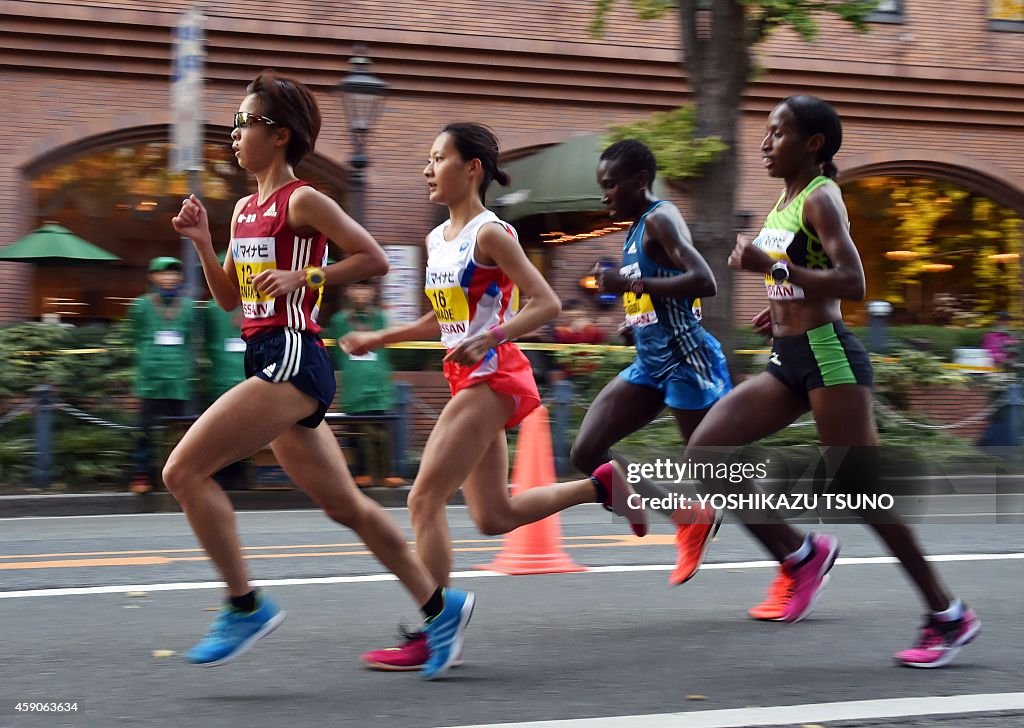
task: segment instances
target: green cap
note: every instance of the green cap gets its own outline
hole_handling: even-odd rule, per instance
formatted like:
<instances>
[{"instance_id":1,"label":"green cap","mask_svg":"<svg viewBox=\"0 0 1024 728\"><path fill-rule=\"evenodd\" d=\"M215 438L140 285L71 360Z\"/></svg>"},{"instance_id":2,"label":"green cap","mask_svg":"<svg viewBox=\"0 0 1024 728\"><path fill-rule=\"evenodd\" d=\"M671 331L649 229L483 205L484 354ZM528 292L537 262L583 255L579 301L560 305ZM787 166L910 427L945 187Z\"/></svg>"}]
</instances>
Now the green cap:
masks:
<instances>
[{"instance_id":1,"label":"green cap","mask_svg":"<svg viewBox=\"0 0 1024 728\"><path fill-rule=\"evenodd\" d=\"M169 256L161 256L151 260L148 267L149 273L165 271L171 269L182 271L183 266L182 262L177 258Z\"/></svg>"}]
</instances>

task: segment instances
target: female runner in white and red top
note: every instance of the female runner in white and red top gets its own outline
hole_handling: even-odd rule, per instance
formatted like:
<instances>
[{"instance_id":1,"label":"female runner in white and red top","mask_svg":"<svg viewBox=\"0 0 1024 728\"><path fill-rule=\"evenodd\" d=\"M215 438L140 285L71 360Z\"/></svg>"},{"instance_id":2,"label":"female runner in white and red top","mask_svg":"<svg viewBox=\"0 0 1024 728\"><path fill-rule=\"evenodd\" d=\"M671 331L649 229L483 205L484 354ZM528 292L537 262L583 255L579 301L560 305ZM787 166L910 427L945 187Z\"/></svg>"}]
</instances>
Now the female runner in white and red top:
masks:
<instances>
[{"instance_id":1,"label":"female runner in white and red top","mask_svg":"<svg viewBox=\"0 0 1024 728\"><path fill-rule=\"evenodd\" d=\"M499 145L492 131L476 123L449 124L434 141L425 173L431 202L447 205L451 217L427 237L428 259L425 289L434 310L413 323L380 331L351 333L340 342L346 351L356 355L396 342L441 337L447 350L443 370L453 392L428 439L408 501L417 548L437 582L448 584L453 556L444 506L461 486L471 516L483 534L502 534L577 504L600 502L621 515L629 515L636 533L647 533L644 511L628 509L632 490L622 472L613 479L617 465L603 464L591 478L527 490L510 497L507 489L509 464L506 431L539 405L540 400L528 359L511 341L544 325L560 312L560 302L552 289L526 256L513 229L483 206L485 192L492 179L507 185L507 175L498 168ZM401 646L364 654L365 663L381 670L416 670L425 658L421 636L414 634ZM508 317L516 286L528 301L512 318Z\"/></svg>"}]
</instances>

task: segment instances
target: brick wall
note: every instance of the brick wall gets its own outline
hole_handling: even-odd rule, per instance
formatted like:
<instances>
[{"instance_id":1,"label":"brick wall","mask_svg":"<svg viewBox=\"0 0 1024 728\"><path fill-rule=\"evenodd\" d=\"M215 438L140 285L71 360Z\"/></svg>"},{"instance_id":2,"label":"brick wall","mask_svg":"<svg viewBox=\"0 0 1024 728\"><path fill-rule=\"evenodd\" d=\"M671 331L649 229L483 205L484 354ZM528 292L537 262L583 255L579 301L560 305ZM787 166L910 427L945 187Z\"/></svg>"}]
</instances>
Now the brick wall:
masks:
<instances>
[{"instance_id":1,"label":"brick wall","mask_svg":"<svg viewBox=\"0 0 1024 728\"><path fill-rule=\"evenodd\" d=\"M334 5L304 0L273 2L226 0L209 9L206 117L214 123L229 118L253 74L270 65L298 75L317 91L324 113L324 127L317 151L326 161L343 166L351 150L339 99L334 90L356 41L369 41L376 70L393 88L371 141L366 224L383 244L419 244L438 214L424 199L420 169L437 128L453 119L485 120L495 128L510 150L553 142L674 105L688 96L679 72L675 18L641 24L620 3L604 37L595 41L587 32L589 4L579 0L535 0L511 3L499 0L356 0ZM1024 130L1020 123L1020 99L1024 94L1024 34L989 31L982 1L907 0L904 23L871 25L871 33L859 35L836 20L824 20L818 41L806 44L784 28L757 50L762 71L749 88L741 128L739 208L755 212L755 224L777 198L779 184L763 175L758 150L764 118L775 102L792 92L808 91L834 99L846 122L846 142L837 163L851 171L846 161L947 159L944 169L954 178L965 170L990 180L1024 210ZM5 133L0 139L0 244L13 241L35 224L23 169L93 137L141 126L167 124L170 27L189 0L148 3L87 0L71 3L10 0L0 5L0 90L5 102ZM581 297L576 282L597 257L616 257L621 235L560 248L552 256L552 282L563 297ZM0 263L0 321L24 318L32 268ZM763 294L754 276L737 278L736 320L748 319L763 303Z\"/></svg>"}]
</instances>

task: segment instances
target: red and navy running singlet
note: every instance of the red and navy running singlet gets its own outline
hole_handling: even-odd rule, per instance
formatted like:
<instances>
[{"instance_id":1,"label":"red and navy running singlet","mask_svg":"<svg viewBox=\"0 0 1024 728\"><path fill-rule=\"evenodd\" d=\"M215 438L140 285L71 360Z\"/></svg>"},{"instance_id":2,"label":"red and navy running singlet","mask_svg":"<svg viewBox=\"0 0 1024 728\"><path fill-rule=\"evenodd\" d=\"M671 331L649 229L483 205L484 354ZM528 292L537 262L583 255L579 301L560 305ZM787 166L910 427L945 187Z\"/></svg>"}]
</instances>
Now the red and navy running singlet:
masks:
<instances>
[{"instance_id":1,"label":"red and navy running singlet","mask_svg":"<svg viewBox=\"0 0 1024 728\"><path fill-rule=\"evenodd\" d=\"M271 330L287 328L319 335L321 328L317 322L323 289L311 289L304 285L289 294L273 297L260 292L252 284L252 278L265 270L301 270L310 265L325 266L327 258L327 238L317 230L310 236L301 236L289 226L287 219L288 202L293 192L309 183L297 180L281 187L260 205L256 194L251 196L236 218L231 249L240 288L243 315L242 332L246 340Z\"/></svg>"}]
</instances>

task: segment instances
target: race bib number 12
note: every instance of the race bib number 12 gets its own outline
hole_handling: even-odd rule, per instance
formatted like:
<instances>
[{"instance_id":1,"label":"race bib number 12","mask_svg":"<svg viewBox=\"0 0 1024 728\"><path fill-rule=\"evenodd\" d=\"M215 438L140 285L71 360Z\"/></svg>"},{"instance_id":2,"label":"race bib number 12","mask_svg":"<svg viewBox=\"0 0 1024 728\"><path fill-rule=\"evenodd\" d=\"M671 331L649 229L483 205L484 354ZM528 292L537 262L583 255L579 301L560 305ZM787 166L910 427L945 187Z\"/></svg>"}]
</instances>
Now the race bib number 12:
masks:
<instances>
[{"instance_id":1,"label":"race bib number 12","mask_svg":"<svg viewBox=\"0 0 1024 728\"><path fill-rule=\"evenodd\" d=\"M263 271L277 269L276 256L275 237L266 238L237 238L233 240L232 254L239 283L243 313L246 318L257 319L273 317L275 312L275 297L260 292L252 283L252 279Z\"/></svg>"}]
</instances>

